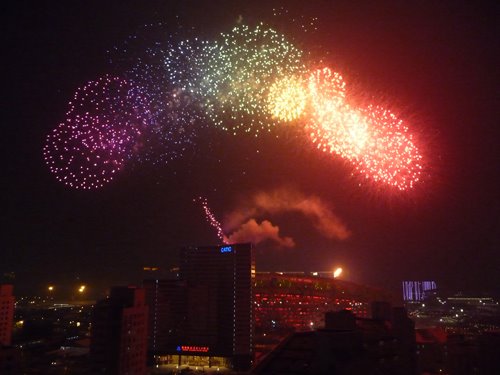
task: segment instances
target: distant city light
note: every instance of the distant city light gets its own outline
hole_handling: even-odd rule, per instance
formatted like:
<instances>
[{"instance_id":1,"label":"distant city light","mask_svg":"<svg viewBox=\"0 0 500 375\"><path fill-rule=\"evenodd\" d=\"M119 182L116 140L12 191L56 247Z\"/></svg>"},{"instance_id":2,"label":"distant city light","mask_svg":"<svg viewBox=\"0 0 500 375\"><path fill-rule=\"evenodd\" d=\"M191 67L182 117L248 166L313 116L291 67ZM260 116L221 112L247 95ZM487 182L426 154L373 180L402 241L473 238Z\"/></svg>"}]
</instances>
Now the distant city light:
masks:
<instances>
[{"instance_id":1,"label":"distant city light","mask_svg":"<svg viewBox=\"0 0 500 375\"><path fill-rule=\"evenodd\" d=\"M403 291L403 301L411 301L415 302L422 301L431 293L437 289L436 283L433 281L402 281Z\"/></svg>"},{"instance_id":2,"label":"distant city light","mask_svg":"<svg viewBox=\"0 0 500 375\"><path fill-rule=\"evenodd\" d=\"M54 290L54 286L50 285L49 287L48 285L48 291L53 291Z\"/></svg>"},{"instance_id":3,"label":"distant city light","mask_svg":"<svg viewBox=\"0 0 500 375\"><path fill-rule=\"evenodd\" d=\"M86 287L85 285L81 285L78 290L79 293L83 293L85 291Z\"/></svg>"}]
</instances>

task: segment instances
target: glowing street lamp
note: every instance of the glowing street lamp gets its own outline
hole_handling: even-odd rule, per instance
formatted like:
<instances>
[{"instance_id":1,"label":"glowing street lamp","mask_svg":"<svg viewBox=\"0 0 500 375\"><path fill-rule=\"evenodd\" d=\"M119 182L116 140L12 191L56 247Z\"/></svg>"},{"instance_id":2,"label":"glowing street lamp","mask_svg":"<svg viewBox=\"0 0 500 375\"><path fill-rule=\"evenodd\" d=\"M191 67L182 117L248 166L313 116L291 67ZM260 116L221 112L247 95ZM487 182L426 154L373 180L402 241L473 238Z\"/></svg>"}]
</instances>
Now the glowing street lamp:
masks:
<instances>
[{"instance_id":1,"label":"glowing street lamp","mask_svg":"<svg viewBox=\"0 0 500 375\"><path fill-rule=\"evenodd\" d=\"M79 293L83 293L85 291L86 287L85 285L81 285L78 290Z\"/></svg>"},{"instance_id":2,"label":"glowing street lamp","mask_svg":"<svg viewBox=\"0 0 500 375\"><path fill-rule=\"evenodd\" d=\"M49 285L47 289L48 289L49 293L50 292L54 291L54 286L50 285Z\"/></svg>"}]
</instances>

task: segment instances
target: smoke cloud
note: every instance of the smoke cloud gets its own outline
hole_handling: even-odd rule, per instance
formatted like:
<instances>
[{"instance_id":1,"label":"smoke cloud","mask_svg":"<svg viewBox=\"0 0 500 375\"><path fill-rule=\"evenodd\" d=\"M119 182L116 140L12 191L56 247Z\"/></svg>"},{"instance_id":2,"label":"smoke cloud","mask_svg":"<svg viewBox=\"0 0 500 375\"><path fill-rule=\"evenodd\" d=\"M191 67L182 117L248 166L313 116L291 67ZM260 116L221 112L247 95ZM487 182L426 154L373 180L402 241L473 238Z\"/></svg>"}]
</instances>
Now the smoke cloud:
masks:
<instances>
[{"instance_id":1,"label":"smoke cloud","mask_svg":"<svg viewBox=\"0 0 500 375\"><path fill-rule=\"evenodd\" d=\"M279 227L273 225L270 221L266 220L262 221L259 225L255 219L250 219L225 239L227 243L250 242L257 244L267 240L274 242L281 247L294 247L295 243L291 237L281 237L279 233Z\"/></svg>"},{"instance_id":2,"label":"smoke cloud","mask_svg":"<svg viewBox=\"0 0 500 375\"><path fill-rule=\"evenodd\" d=\"M334 213L332 207L320 198L316 196L307 196L297 190L288 188L280 188L268 192L264 191L257 192L248 200L237 208L225 216L224 223L224 232L227 233L235 232L228 237L231 239L239 233L248 233L249 237L244 238L251 241L250 233L258 234L259 233L268 233L268 237L261 237L272 239L284 246L292 247L293 239L289 237L283 238L279 236L279 228L266 220L260 224L254 219L266 215L273 215L287 213L297 213L301 214L311 221L312 225L324 236L331 239L345 240L351 235L350 231L340 218Z\"/></svg>"}]
</instances>

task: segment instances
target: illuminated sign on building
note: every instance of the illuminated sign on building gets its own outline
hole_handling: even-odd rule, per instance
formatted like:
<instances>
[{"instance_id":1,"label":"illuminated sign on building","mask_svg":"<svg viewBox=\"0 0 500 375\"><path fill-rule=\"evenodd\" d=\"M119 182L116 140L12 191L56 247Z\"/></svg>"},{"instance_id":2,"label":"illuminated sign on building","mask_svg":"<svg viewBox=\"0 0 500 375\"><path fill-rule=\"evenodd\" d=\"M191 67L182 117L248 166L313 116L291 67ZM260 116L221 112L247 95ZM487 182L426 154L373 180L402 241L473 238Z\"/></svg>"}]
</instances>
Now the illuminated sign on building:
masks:
<instances>
[{"instance_id":1,"label":"illuminated sign on building","mask_svg":"<svg viewBox=\"0 0 500 375\"><path fill-rule=\"evenodd\" d=\"M230 246L223 246L225 247L221 247L220 250L221 253L227 253L232 252L232 247Z\"/></svg>"},{"instance_id":2,"label":"illuminated sign on building","mask_svg":"<svg viewBox=\"0 0 500 375\"><path fill-rule=\"evenodd\" d=\"M179 352L207 352L209 351L209 347L201 346L187 346L181 345L183 346L177 346L176 350Z\"/></svg>"}]
</instances>

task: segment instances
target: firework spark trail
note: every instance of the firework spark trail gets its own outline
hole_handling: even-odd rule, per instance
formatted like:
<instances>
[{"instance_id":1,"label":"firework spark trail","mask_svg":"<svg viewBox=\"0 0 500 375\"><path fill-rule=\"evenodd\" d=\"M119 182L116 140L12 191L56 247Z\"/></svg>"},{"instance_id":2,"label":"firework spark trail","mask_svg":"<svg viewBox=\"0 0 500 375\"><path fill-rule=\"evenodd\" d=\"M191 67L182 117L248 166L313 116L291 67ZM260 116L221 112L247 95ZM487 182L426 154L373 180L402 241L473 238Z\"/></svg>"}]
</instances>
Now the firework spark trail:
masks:
<instances>
[{"instance_id":1,"label":"firework spark trail","mask_svg":"<svg viewBox=\"0 0 500 375\"><path fill-rule=\"evenodd\" d=\"M259 223L254 219L252 218L238 226L231 234L226 236L223 231L221 223L216 219L214 214L210 210L207 199L199 196L195 201L200 201L205 214L206 220L212 227L216 229L217 235L220 240L223 244L239 243L244 242L251 242L255 245L264 241L270 241L275 243L281 247L294 247L295 243L291 237L280 237L280 228L274 225L268 220L264 220Z\"/></svg>"},{"instance_id":2,"label":"firework spark trail","mask_svg":"<svg viewBox=\"0 0 500 375\"><path fill-rule=\"evenodd\" d=\"M197 199L201 204L204 211L207 222L214 228L216 229L217 235L221 242L225 244L229 244L227 238L223 232L221 223L216 219L215 215L211 212L207 199L202 197L198 197L198 199Z\"/></svg>"},{"instance_id":3,"label":"firework spark trail","mask_svg":"<svg viewBox=\"0 0 500 375\"><path fill-rule=\"evenodd\" d=\"M144 129L148 126L149 116L148 101L146 96L135 86L129 81L115 77L105 76L96 81L92 81L77 90L68 110L66 119L47 136L43 152L46 164L58 180L68 186L78 189L89 189L98 188L111 181L117 172L123 168L127 160L131 157Z\"/></svg>"}]
</instances>

